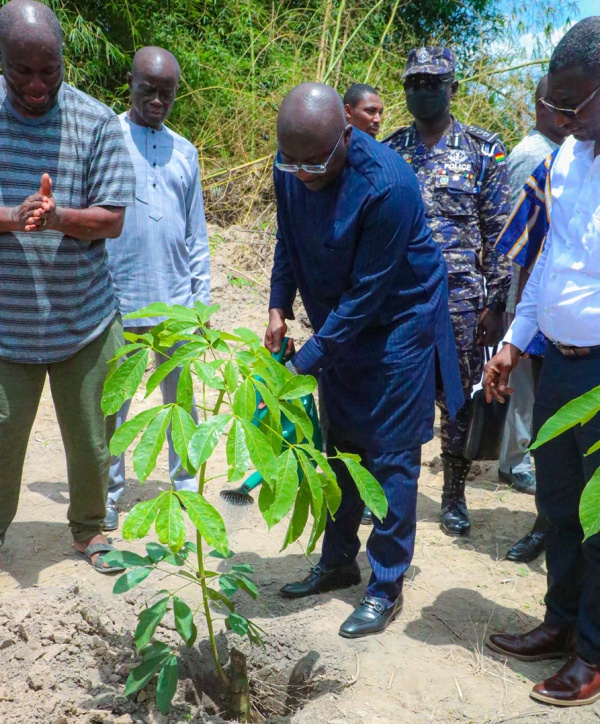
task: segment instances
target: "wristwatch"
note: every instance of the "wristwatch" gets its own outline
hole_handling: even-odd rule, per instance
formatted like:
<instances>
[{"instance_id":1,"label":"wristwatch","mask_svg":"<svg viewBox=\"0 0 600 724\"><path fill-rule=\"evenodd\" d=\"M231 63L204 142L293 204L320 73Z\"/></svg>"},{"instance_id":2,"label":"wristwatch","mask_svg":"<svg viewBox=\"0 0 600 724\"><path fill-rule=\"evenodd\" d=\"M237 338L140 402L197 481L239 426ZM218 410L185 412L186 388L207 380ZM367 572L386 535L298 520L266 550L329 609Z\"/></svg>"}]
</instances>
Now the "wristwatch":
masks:
<instances>
[{"instance_id":1,"label":"wristwatch","mask_svg":"<svg viewBox=\"0 0 600 724\"><path fill-rule=\"evenodd\" d=\"M288 360L285 364L286 369L293 375L298 375L299 373L295 366L292 364L291 360Z\"/></svg>"}]
</instances>

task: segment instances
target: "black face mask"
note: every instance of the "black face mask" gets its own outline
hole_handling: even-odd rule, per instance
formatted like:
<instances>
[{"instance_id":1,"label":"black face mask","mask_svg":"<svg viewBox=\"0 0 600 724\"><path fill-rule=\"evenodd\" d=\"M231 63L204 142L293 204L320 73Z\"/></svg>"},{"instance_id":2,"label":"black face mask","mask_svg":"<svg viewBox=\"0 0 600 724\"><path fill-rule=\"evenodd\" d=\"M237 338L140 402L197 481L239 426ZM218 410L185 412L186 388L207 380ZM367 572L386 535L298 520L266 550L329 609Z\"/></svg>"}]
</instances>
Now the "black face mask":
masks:
<instances>
[{"instance_id":1,"label":"black face mask","mask_svg":"<svg viewBox=\"0 0 600 724\"><path fill-rule=\"evenodd\" d=\"M442 115L448 106L448 99L444 88L433 90L422 88L412 92L406 96L407 107L410 113L416 118L423 121L431 120Z\"/></svg>"}]
</instances>

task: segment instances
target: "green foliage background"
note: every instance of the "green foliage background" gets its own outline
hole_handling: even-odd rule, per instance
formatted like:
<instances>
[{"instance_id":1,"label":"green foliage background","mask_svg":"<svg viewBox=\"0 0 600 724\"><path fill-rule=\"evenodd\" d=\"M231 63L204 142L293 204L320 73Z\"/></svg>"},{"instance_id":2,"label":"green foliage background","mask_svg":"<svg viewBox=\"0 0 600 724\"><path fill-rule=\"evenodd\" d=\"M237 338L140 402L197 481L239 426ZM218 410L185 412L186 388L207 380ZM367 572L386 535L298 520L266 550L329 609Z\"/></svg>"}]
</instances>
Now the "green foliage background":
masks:
<instances>
[{"instance_id":1,"label":"green foliage background","mask_svg":"<svg viewBox=\"0 0 600 724\"><path fill-rule=\"evenodd\" d=\"M499 72L522 63L524 54L518 39L528 32L535 38L535 54L540 60L548 57L551 34L573 17L574 3L570 0L532 0L524 7L513 0L45 0L59 15L65 34L65 53L68 81L120 111L127 107L127 75L135 49L152 44L164 46L177 55L183 71L179 96L168 123L198 147L209 211L213 202L227 218L224 196L238 195L261 207L275 144L275 119L280 98L294 85L305 80L324 80L343 92L350 82L368 82L379 87L386 107L383 134L408 121L401 78L408 48L429 43L444 43L454 48L460 59L459 77L464 79L453 111L464 121L499 131L509 149L531 126L531 99L538 67ZM235 220L235 212L225 221Z\"/></svg>"}]
</instances>

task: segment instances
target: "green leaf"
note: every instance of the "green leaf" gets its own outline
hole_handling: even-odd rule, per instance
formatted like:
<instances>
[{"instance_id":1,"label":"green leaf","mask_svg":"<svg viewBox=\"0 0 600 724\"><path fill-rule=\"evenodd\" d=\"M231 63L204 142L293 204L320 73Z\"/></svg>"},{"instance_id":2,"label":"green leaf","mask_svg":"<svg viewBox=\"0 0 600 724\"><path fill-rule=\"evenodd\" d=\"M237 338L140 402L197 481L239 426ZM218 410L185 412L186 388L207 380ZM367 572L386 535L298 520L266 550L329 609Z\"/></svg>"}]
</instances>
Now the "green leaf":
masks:
<instances>
[{"instance_id":1,"label":"green leaf","mask_svg":"<svg viewBox=\"0 0 600 724\"><path fill-rule=\"evenodd\" d=\"M162 405L143 411L117 428L110 441L110 451L112 455L119 456L127 449L139 434L156 416L161 410L165 409L166 405Z\"/></svg>"},{"instance_id":2,"label":"green leaf","mask_svg":"<svg viewBox=\"0 0 600 724\"><path fill-rule=\"evenodd\" d=\"M292 449L286 449L277 460L277 478L273 492L273 498L270 507L263 515L269 529L282 520L293 507L296 497L299 483L298 474L298 464L297 459Z\"/></svg>"},{"instance_id":3,"label":"green leaf","mask_svg":"<svg viewBox=\"0 0 600 724\"><path fill-rule=\"evenodd\" d=\"M113 594L119 594L124 593L129 591L138 585L149 576L153 569L152 567L146 567L144 568L136 568L128 571L116 579L113 589Z\"/></svg>"},{"instance_id":4,"label":"green leaf","mask_svg":"<svg viewBox=\"0 0 600 724\"><path fill-rule=\"evenodd\" d=\"M246 573L250 574L254 573L254 569L250 564L246 563L240 563L238 564L233 564L231 567L231 571L237 573Z\"/></svg>"},{"instance_id":5,"label":"green leaf","mask_svg":"<svg viewBox=\"0 0 600 724\"><path fill-rule=\"evenodd\" d=\"M186 412L190 413L192 408L193 398L193 382L190 367L191 363L188 361L182 368L178 382L176 400L178 405L183 408Z\"/></svg>"},{"instance_id":6,"label":"green leaf","mask_svg":"<svg viewBox=\"0 0 600 724\"><path fill-rule=\"evenodd\" d=\"M374 515L381 520L386 517L388 506L387 501L380 485L371 473L354 460L343 453L339 453L338 457L343 461L347 468L355 483L359 493L366 506L370 508Z\"/></svg>"},{"instance_id":7,"label":"green leaf","mask_svg":"<svg viewBox=\"0 0 600 724\"><path fill-rule=\"evenodd\" d=\"M579 512L581 524L584 532L584 542L591 536L600 532L600 468L598 468L588 482L583 491L580 501Z\"/></svg>"},{"instance_id":8,"label":"green leaf","mask_svg":"<svg viewBox=\"0 0 600 724\"><path fill-rule=\"evenodd\" d=\"M304 450L298 450L298 457L300 462L302 473L308 484L311 498L311 507L314 518L317 518L322 507L324 499L324 493L320 477L313 464L307 457Z\"/></svg>"},{"instance_id":9,"label":"green leaf","mask_svg":"<svg viewBox=\"0 0 600 724\"><path fill-rule=\"evenodd\" d=\"M219 553L225 556L229 550L229 546L227 534L224 522L220 514L203 496L196 492L188 491L178 491L176 494L183 503L192 522L204 540Z\"/></svg>"},{"instance_id":10,"label":"green leaf","mask_svg":"<svg viewBox=\"0 0 600 724\"><path fill-rule=\"evenodd\" d=\"M115 550L102 555L103 561L112 566L121 566L124 568L133 568L142 566L145 567L152 562L149 558L143 557L133 552L129 551Z\"/></svg>"},{"instance_id":11,"label":"green leaf","mask_svg":"<svg viewBox=\"0 0 600 724\"><path fill-rule=\"evenodd\" d=\"M171 421L172 427L172 441L175 452L180 456L182 467L190 473L194 473L196 470L188 457L188 452L189 446L197 428L189 412L178 405L172 408L172 417Z\"/></svg>"},{"instance_id":12,"label":"green leaf","mask_svg":"<svg viewBox=\"0 0 600 724\"><path fill-rule=\"evenodd\" d=\"M584 455L588 456L600 449L600 440L599 440L590 447Z\"/></svg>"},{"instance_id":13,"label":"green leaf","mask_svg":"<svg viewBox=\"0 0 600 724\"><path fill-rule=\"evenodd\" d=\"M170 358L168 358L158 366L149 378L146 384L146 390L145 397L147 398L172 371L179 367L183 367L190 358L195 356L204 351L206 347L205 342L202 340L198 342L188 342L177 348ZM170 338L169 343L174 342ZM169 349L172 345L173 344L169 344Z\"/></svg>"},{"instance_id":14,"label":"green leaf","mask_svg":"<svg viewBox=\"0 0 600 724\"><path fill-rule=\"evenodd\" d=\"M273 503L274 497L274 487L269 481L264 481L260 488L258 500L258 505L259 509L264 519L268 514L268 512Z\"/></svg>"},{"instance_id":15,"label":"green leaf","mask_svg":"<svg viewBox=\"0 0 600 724\"><path fill-rule=\"evenodd\" d=\"M225 595L218 591L212 588L207 588L207 594L210 599L214 602L221 606L225 606L231 612L234 608L234 604Z\"/></svg>"},{"instance_id":16,"label":"green leaf","mask_svg":"<svg viewBox=\"0 0 600 724\"><path fill-rule=\"evenodd\" d=\"M141 383L149 358L149 349L143 349L129 357L123 364L119 366L106 378L101 406L105 415L117 413L127 399L131 398Z\"/></svg>"},{"instance_id":17,"label":"green leaf","mask_svg":"<svg viewBox=\"0 0 600 724\"><path fill-rule=\"evenodd\" d=\"M223 560L227 560L234 557L235 553L230 550L225 553L222 553L216 550L214 550L206 554L210 557Z\"/></svg>"},{"instance_id":18,"label":"green leaf","mask_svg":"<svg viewBox=\"0 0 600 724\"><path fill-rule=\"evenodd\" d=\"M252 378L252 383L255 387L258 393L266 405L273 414L280 415L280 403L277 398L262 381L256 378Z\"/></svg>"},{"instance_id":19,"label":"green leaf","mask_svg":"<svg viewBox=\"0 0 600 724\"><path fill-rule=\"evenodd\" d=\"M308 544L307 543L306 555L310 555L314 550L318 541L323 533L324 532L327 520L327 506L324 499L321 508L314 517L313 524Z\"/></svg>"},{"instance_id":20,"label":"green leaf","mask_svg":"<svg viewBox=\"0 0 600 724\"><path fill-rule=\"evenodd\" d=\"M147 535L157 516L159 510L162 504L164 493L156 498L136 504L129 512L124 522L122 529L123 538L127 540L142 538Z\"/></svg>"},{"instance_id":21,"label":"green leaf","mask_svg":"<svg viewBox=\"0 0 600 724\"><path fill-rule=\"evenodd\" d=\"M239 614L234 612L233 612L226 618L226 624L230 624L227 626L237 634L241 636L245 636L248 632L248 628L249 624L247 619Z\"/></svg>"},{"instance_id":22,"label":"green leaf","mask_svg":"<svg viewBox=\"0 0 600 724\"><path fill-rule=\"evenodd\" d=\"M228 574L221 574L218 579L219 585L225 595L229 597L233 595L237 591L239 586L237 578Z\"/></svg>"},{"instance_id":23,"label":"green leaf","mask_svg":"<svg viewBox=\"0 0 600 724\"><path fill-rule=\"evenodd\" d=\"M228 435L226 447L226 451L228 466L228 480L231 482L240 480L248 469L250 465L250 458L242 424L239 419L235 419Z\"/></svg>"},{"instance_id":24,"label":"green leaf","mask_svg":"<svg viewBox=\"0 0 600 724\"><path fill-rule=\"evenodd\" d=\"M230 360L225 363L223 370L224 377L228 391L232 394L237 389L238 383L238 372L236 367L234 363Z\"/></svg>"},{"instance_id":25,"label":"green leaf","mask_svg":"<svg viewBox=\"0 0 600 724\"><path fill-rule=\"evenodd\" d=\"M599 386L569 402L561 408L550 418L545 423L540 430L534 443L530 446L530 450L538 448L541 445L553 439L565 431L592 418L600 409L600 386Z\"/></svg>"},{"instance_id":26,"label":"green leaf","mask_svg":"<svg viewBox=\"0 0 600 724\"><path fill-rule=\"evenodd\" d=\"M233 412L238 416L243 419L251 421L253 419L257 403L257 396L253 384L249 379L245 379L237 389L234 395L233 402Z\"/></svg>"},{"instance_id":27,"label":"green leaf","mask_svg":"<svg viewBox=\"0 0 600 724\"><path fill-rule=\"evenodd\" d=\"M176 692L178 680L178 663L176 655L171 655L167 660L161 670L157 681L156 694L156 699L157 707L163 715L167 714L169 710L171 702Z\"/></svg>"},{"instance_id":28,"label":"green leaf","mask_svg":"<svg viewBox=\"0 0 600 724\"><path fill-rule=\"evenodd\" d=\"M158 625L164 616L167 610L170 596L166 596L141 612L138 616L138 624L135 631L134 637L137 648L140 650L150 642Z\"/></svg>"},{"instance_id":29,"label":"green leaf","mask_svg":"<svg viewBox=\"0 0 600 724\"><path fill-rule=\"evenodd\" d=\"M156 530L160 542L167 545L174 553L180 550L185 542L185 531L183 514L179 500L176 493L172 491L167 491L164 495L160 510L156 519Z\"/></svg>"},{"instance_id":30,"label":"green leaf","mask_svg":"<svg viewBox=\"0 0 600 724\"><path fill-rule=\"evenodd\" d=\"M269 481L273 481L277 478L278 472L276 460L274 456L273 451L268 439L263 432L251 423L242 419L241 422L245 435L245 440L250 458L251 462L265 480Z\"/></svg>"},{"instance_id":31,"label":"green leaf","mask_svg":"<svg viewBox=\"0 0 600 724\"><path fill-rule=\"evenodd\" d=\"M307 480L303 479L300 484L294 507L294 510L281 550L283 550L289 545L299 539L305 528L311 503L311 496Z\"/></svg>"},{"instance_id":32,"label":"green leaf","mask_svg":"<svg viewBox=\"0 0 600 724\"><path fill-rule=\"evenodd\" d=\"M281 422L281 412L273 412L269 409L266 414L262 419L259 427L260 431L264 434L269 443L274 456L278 457L281 453L283 446L283 432Z\"/></svg>"},{"instance_id":33,"label":"green leaf","mask_svg":"<svg viewBox=\"0 0 600 724\"><path fill-rule=\"evenodd\" d=\"M134 312L124 315L124 319L148 318L155 317L167 317L171 319L188 322L198 326L198 314L193 310L180 305L175 305L171 306L161 302L156 302Z\"/></svg>"},{"instance_id":34,"label":"green leaf","mask_svg":"<svg viewBox=\"0 0 600 724\"><path fill-rule=\"evenodd\" d=\"M282 412L292 423L299 427L306 441L311 441L313 436L313 426L311 421L303 406L283 401L280 403Z\"/></svg>"},{"instance_id":35,"label":"green leaf","mask_svg":"<svg viewBox=\"0 0 600 724\"><path fill-rule=\"evenodd\" d=\"M313 376L295 375L290 377L280 389L278 395L279 399L288 400L303 397L312 393L317 388L317 381Z\"/></svg>"},{"instance_id":36,"label":"green leaf","mask_svg":"<svg viewBox=\"0 0 600 724\"><path fill-rule=\"evenodd\" d=\"M162 449L166 439L166 433L171 420L172 412L172 407L168 406L160 411L149 424L143 434L133 453L133 466L136 474L140 482L144 482L150 474L155 468L158 455Z\"/></svg>"},{"instance_id":37,"label":"green leaf","mask_svg":"<svg viewBox=\"0 0 600 724\"><path fill-rule=\"evenodd\" d=\"M315 462L324 474L331 480L336 481L336 476L327 459L323 453L315 448L312 444L304 443L298 446L307 453Z\"/></svg>"},{"instance_id":38,"label":"green leaf","mask_svg":"<svg viewBox=\"0 0 600 724\"><path fill-rule=\"evenodd\" d=\"M198 316L203 325L209 320L212 315L220 309L220 304L211 305L207 305L200 301L196 301L194 306L198 314Z\"/></svg>"},{"instance_id":39,"label":"green leaf","mask_svg":"<svg viewBox=\"0 0 600 724\"><path fill-rule=\"evenodd\" d=\"M173 602L174 617L176 629L188 647L191 647L195 641L197 636L197 629L193 619L193 614L189 606L183 600L174 595Z\"/></svg>"},{"instance_id":40,"label":"green leaf","mask_svg":"<svg viewBox=\"0 0 600 724\"><path fill-rule=\"evenodd\" d=\"M236 574L235 576L238 581L239 586L249 595L256 600L259 595L259 591L257 587L251 579L244 575L240 574Z\"/></svg>"},{"instance_id":41,"label":"green leaf","mask_svg":"<svg viewBox=\"0 0 600 724\"><path fill-rule=\"evenodd\" d=\"M149 345L136 342L120 347L110 361L111 362L115 361L121 358L139 350L147 347Z\"/></svg>"},{"instance_id":42,"label":"green leaf","mask_svg":"<svg viewBox=\"0 0 600 724\"><path fill-rule=\"evenodd\" d=\"M261 340L259 336L254 332L246 328L240 327L233 330L236 335L247 345L254 351L258 349L261 345Z\"/></svg>"},{"instance_id":43,"label":"green leaf","mask_svg":"<svg viewBox=\"0 0 600 724\"><path fill-rule=\"evenodd\" d=\"M341 503L341 498L342 496L341 491L337 482L333 481L323 474L319 472L319 477L331 517L335 520L335 515Z\"/></svg>"},{"instance_id":44,"label":"green leaf","mask_svg":"<svg viewBox=\"0 0 600 724\"><path fill-rule=\"evenodd\" d=\"M220 414L214 416L208 420L199 424L189 443L188 450L189 459L194 469L199 469L211 456L218 443L220 437L228 423L233 417L229 414Z\"/></svg>"},{"instance_id":45,"label":"green leaf","mask_svg":"<svg viewBox=\"0 0 600 724\"><path fill-rule=\"evenodd\" d=\"M138 666L131 670L127 679L124 695L129 696L135 693L144 687L162 667L171 655L170 650L167 650L148 657Z\"/></svg>"},{"instance_id":46,"label":"green leaf","mask_svg":"<svg viewBox=\"0 0 600 724\"><path fill-rule=\"evenodd\" d=\"M164 559L166 555L169 555L170 553L169 549L157 543L153 542L146 543L146 550L153 563L158 563Z\"/></svg>"},{"instance_id":47,"label":"green leaf","mask_svg":"<svg viewBox=\"0 0 600 724\"><path fill-rule=\"evenodd\" d=\"M193 363L194 369L199 379L211 389L221 390L225 388L225 384L223 379L218 372L218 364L214 363L208 363L198 360L194 360Z\"/></svg>"}]
</instances>

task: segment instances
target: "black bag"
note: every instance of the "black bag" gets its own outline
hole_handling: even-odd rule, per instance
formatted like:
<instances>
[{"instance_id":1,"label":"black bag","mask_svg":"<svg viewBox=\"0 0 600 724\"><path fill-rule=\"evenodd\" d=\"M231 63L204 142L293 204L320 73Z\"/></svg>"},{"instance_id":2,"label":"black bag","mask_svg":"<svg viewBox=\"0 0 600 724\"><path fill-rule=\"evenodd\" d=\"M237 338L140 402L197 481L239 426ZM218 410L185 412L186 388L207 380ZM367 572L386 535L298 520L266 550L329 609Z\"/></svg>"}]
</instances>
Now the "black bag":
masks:
<instances>
[{"instance_id":1,"label":"black bag","mask_svg":"<svg viewBox=\"0 0 600 724\"><path fill-rule=\"evenodd\" d=\"M471 407L469 425L464 448L464 457L469 460L499 460L501 445L510 400L510 396L506 396L504 405L493 398L491 403L486 403L484 390L479 390L473 395ZM486 361L489 361L489 351L486 347ZM492 351L495 355L496 348Z\"/></svg>"}]
</instances>

